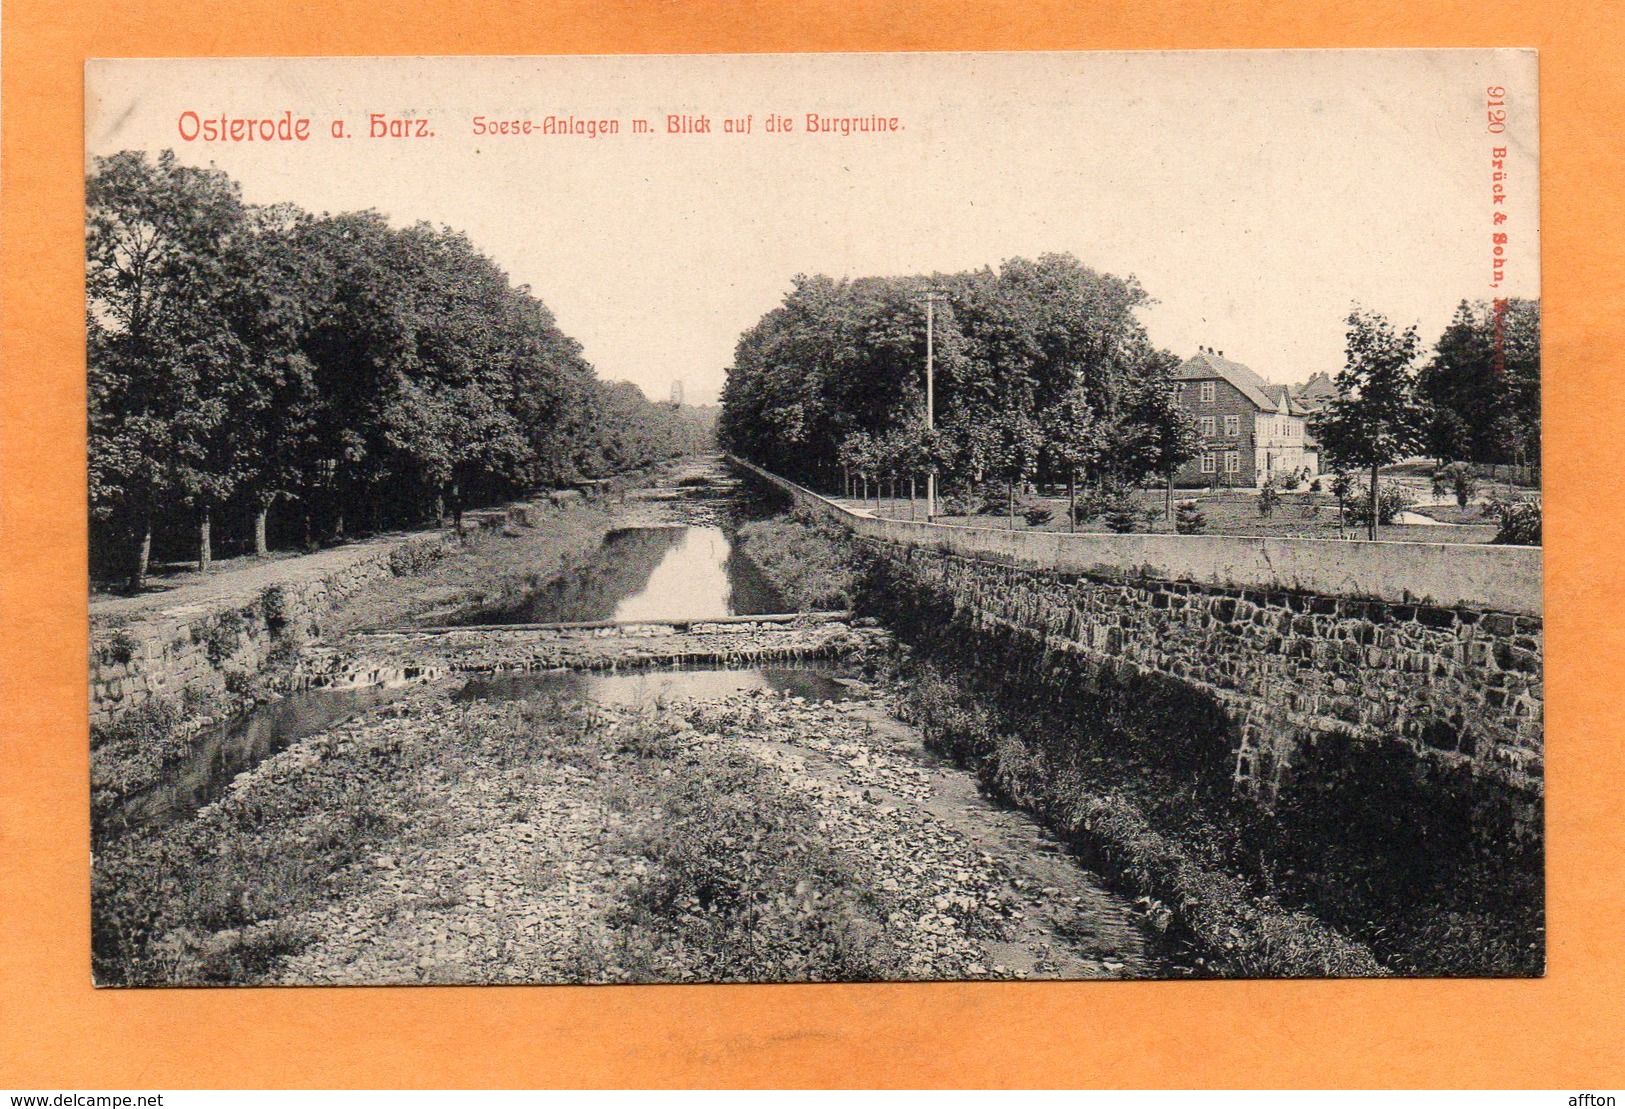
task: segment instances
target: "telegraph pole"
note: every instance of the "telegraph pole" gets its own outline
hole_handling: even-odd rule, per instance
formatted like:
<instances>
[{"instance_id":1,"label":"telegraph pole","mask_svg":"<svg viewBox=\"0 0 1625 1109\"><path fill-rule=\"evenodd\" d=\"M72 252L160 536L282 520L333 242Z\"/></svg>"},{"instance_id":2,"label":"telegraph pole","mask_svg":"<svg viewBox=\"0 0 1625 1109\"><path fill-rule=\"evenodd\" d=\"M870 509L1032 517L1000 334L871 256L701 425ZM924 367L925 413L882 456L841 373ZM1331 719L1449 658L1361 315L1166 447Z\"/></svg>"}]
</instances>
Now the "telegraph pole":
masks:
<instances>
[{"instance_id":1,"label":"telegraph pole","mask_svg":"<svg viewBox=\"0 0 1625 1109\"><path fill-rule=\"evenodd\" d=\"M926 298L927 331L926 342L926 429L928 433L934 431L934 307L938 293L928 291ZM933 522L936 514L936 473L935 458L931 457L927 478L927 522Z\"/></svg>"}]
</instances>

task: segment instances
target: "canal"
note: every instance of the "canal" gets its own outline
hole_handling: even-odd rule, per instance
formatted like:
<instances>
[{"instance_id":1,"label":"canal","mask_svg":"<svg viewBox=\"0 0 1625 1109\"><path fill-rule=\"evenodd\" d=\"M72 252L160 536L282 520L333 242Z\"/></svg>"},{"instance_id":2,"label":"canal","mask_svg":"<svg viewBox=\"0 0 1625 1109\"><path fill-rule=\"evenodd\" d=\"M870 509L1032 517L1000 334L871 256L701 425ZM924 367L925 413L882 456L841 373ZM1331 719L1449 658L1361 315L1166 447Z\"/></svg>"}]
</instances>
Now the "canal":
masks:
<instances>
[{"instance_id":1,"label":"canal","mask_svg":"<svg viewBox=\"0 0 1625 1109\"><path fill-rule=\"evenodd\" d=\"M419 719L473 734L490 720L553 720L561 706L597 706L611 732L640 720L764 768L787 805L813 813L829 844L891 908L886 927L909 958L905 977L1082 978L1163 977L1185 973L1139 907L1109 891L1030 816L988 800L972 775L933 754L896 714L887 678L834 661L735 667L499 670L469 674L427 664L371 687L308 689L274 701L206 733L162 784L128 800L102 830L106 839L183 836L209 803L266 812L262 794L287 799L309 755L284 766L281 752L308 747L331 775L377 741L395 758L400 730L423 737ZM451 775L440 811L416 819L463 829L451 840L414 834L348 880L359 884L343 904L323 908L303 926L316 939L269 980L288 982L570 981L582 940L568 938L625 895L624 848L614 775L616 747L597 736L589 778L556 780L517 809L571 815L557 827L532 816L516 827L488 798L524 796L505 769L498 785L466 784L493 739L471 756L468 735L442 731ZM783 600L734 542L725 491L706 514L653 512L644 501L590 553L524 596L460 613L461 636L527 636L472 625L692 620L783 611ZM593 880L534 888L516 861L549 836L554 866ZM258 831L237 821L232 836L284 836L280 828ZM322 837L301 834L285 842L295 855ZM356 773L373 774L376 763L356 762ZM512 827L535 829L516 845Z\"/></svg>"}]
</instances>

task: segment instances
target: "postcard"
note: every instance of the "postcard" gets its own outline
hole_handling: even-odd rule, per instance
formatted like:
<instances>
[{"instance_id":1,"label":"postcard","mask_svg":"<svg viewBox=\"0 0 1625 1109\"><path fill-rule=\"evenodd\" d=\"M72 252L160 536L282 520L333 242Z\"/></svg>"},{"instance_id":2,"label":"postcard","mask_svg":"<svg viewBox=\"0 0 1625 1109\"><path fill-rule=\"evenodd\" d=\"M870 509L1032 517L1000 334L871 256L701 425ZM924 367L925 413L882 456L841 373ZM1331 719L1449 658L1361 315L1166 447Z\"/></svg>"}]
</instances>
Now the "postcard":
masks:
<instances>
[{"instance_id":1,"label":"postcard","mask_svg":"<svg viewBox=\"0 0 1625 1109\"><path fill-rule=\"evenodd\" d=\"M1533 51L1401 50L91 60L85 68L85 236L93 981L103 987L1542 976L1546 967L1538 101Z\"/></svg>"}]
</instances>

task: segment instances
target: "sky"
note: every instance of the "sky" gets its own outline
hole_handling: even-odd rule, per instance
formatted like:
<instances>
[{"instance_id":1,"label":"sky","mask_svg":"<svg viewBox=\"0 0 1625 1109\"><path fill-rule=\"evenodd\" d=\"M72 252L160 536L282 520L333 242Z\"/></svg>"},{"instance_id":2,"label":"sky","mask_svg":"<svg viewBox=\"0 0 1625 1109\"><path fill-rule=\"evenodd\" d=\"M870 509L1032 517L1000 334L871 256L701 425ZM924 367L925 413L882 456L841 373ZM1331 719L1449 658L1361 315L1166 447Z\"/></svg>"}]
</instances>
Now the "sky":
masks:
<instances>
[{"instance_id":1,"label":"sky","mask_svg":"<svg viewBox=\"0 0 1625 1109\"><path fill-rule=\"evenodd\" d=\"M1153 342L1185 358L1208 345L1281 384L1343 367L1343 321L1354 301L1419 329L1431 346L1461 299L1539 295L1537 109L1534 53L1484 50L1335 51L429 58L103 60L87 63L86 160L125 149L174 150L181 161L228 171L251 203L292 202L314 213L376 208L400 226L423 220L456 228L542 299L605 379L632 381L659 399L680 379L690 403L716 399L739 336L781 300L798 272L851 277L956 271L1062 251L1101 271L1136 276L1156 303L1139 312ZM308 139L213 141L205 121L282 120L308 120ZM884 120L880 131L808 133L808 117ZM546 118L620 124L616 134L542 134ZM1503 279L1492 286L1492 234L1506 233ZM531 134L477 133L492 122L529 120ZM1488 111L1506 111L1505 130L1491 134ZM789 118L793 130L768 130L769 117Z\"/></svg>"}]
</instances>

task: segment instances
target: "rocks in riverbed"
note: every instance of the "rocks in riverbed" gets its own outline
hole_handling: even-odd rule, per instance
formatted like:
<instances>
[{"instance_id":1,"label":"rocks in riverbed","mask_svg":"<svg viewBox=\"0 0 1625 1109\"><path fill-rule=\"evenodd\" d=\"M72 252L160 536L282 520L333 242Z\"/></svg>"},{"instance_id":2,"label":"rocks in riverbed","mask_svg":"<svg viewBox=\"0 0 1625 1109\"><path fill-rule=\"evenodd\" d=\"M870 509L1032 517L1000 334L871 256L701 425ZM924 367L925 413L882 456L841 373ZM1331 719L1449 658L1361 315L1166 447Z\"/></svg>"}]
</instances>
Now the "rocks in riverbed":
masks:
<instances>
[{"instance_id":1,"label":"rocks in riverbed","mask_svg":"<svg viewBox=\"0 0 1625 1109\"><path fill-rule=\"evenodd\" d=\"M296 745L244 777L224 804L232 811L252 805L256 790L289 789L290 774L327 760L339 775L348 761L377 759L379 751L415 753L421 808L401 808L398 835L350 865L337 897L297 919L318 941L283 961L276 980L286 983L549 982L581 980L583 952L614 952L618 934L610 914L631 885L660 866L636 848L647 799L627 787L625 768L641 759L678 758L696 749L725 748L768 769L784 794L809 806L828 844L863 881L887 941L903 952L906 977L937 978L1134 973L1135 960L1082 961L1046 930L1048 915L1087 913L1073 888L993 847L997 836L968 834L965 811L978 804L971 786L947 797L943 783L960 780L923 761L916 736L886 716L879 701L813 702L763 691L667 704L651 718L608 704L592 708L590 741L576 744L561 732L535 748L527 731L556 727L544 713L529 724L522 703L449 703L425 689L375 713ZM618 735L647 736L638 719L652 719L664 755L618 747ZM598 962L591 974L609 981L636 975L626 965ZM385 811L395 811L388 795L371 798Z\"/></svg>"}]
</instances>

